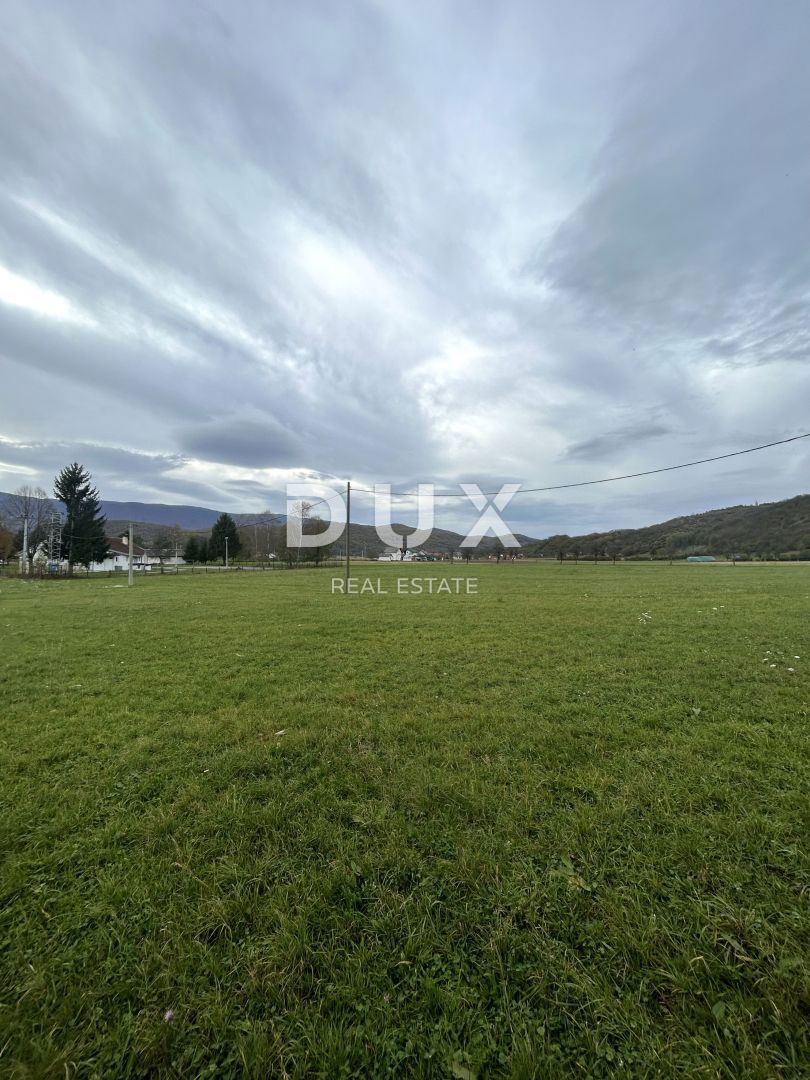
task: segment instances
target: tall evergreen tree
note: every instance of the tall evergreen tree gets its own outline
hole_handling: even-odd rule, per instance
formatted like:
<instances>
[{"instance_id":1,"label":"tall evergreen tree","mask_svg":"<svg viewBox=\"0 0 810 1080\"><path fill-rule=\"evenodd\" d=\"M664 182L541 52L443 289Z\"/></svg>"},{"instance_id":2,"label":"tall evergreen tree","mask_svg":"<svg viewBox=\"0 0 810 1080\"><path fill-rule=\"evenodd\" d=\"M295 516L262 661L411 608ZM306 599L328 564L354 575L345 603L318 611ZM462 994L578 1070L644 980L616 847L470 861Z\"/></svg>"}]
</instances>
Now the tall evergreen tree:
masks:
<instances>
[{"instance_id":1,"label":"tall evergreen tree","mask_svg":"<svg viewBox=\"0 0 810 1080\"><path fill-rule=\"evenodd\" d=\"M191 535L186 542L183 553L183 558L185 562L191 564L200 561L200 555L199 544L196 536Z\"/></svg>"},{"instance_id":2,"label":"tall evergreen tree","mask_svg":"<svg viewBox=\"0 0 810 1080\"><path fill-rule=\"evenodd\" d=\"M229 538L227 548L230 557L235 557L241 550L242 545L236 525L232 517L226 513L222 513L213 526L208 547L208 556L210 560L222 559L224 564L226 552L225 537Z\"/></svg>"},{"instance_id":3,"label":"tall evergreen tree","mask_svg":"<svg viewBox=\"0 0 810 1080\"><path fill-rule=\"evenodd\" d=\"M76 563L89 567L91 563L103 561L109 551L105 532L106 518L101 512L101 503L98 491L93 485L89 472L78 463L74 463L61 470L54 483L54 495L65 507L66 519L62 534L62 557L68 559L68 574L72 573L73 567Z\"/></svg>"}]
</instances>

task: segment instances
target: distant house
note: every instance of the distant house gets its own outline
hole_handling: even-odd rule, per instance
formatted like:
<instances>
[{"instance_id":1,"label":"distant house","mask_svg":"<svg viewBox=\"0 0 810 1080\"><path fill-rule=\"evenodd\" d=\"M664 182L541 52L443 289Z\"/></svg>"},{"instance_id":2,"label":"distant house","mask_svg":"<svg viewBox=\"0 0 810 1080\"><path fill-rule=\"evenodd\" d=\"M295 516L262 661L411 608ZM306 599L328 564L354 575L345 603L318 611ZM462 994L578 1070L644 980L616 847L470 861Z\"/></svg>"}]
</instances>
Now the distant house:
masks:
<instances>
[{"instance_id":1,"label":"distant house","mask_svg":"<svg viewBox=\"0 0 810 1080\"><path fill-rule=\"evenodd\" d=\"M185 565L185 560L181 554L162 557L153 555L147 556L146 562L153 565L176 566L180 566ZM272 559L276 556L270 556Z\"/></svg>"},{"instance_id":2,"label":"distant house","mask_svg":"<svg viewBox=\"0 0 810 1080\"><path fill-rule=\"evenodd\" d=\"M711 563L716 561L715 557L711 555L694 555L687 557L686 561L692 563Z\"/></svg>"},{"instance_id":3,"label":"distant house","mask_svg":"<svg viewBox=\"0 0 810 1080\"><path fill-rule=\"evenodd\" d=\"M384 550L382 554L377 557L377 561L400 561L400 552L397 550L389 547Z\"/></svg>"},{"instance_id":4,"label":"distant house","mask_svg":"<svg viewBox=\"0 0 810 1080\"><path fill-rule=\"evenodd\" d=\"M101 571L128 570L129 558L129 551L128 538L126 536L119 538L107 538L108 554L103 561L93 563L89 569L94 572ZM146 568L149 564L146 549L134 543L132 548L133 560L133 568L139 569Z\"/></svg>"}]
</instances>

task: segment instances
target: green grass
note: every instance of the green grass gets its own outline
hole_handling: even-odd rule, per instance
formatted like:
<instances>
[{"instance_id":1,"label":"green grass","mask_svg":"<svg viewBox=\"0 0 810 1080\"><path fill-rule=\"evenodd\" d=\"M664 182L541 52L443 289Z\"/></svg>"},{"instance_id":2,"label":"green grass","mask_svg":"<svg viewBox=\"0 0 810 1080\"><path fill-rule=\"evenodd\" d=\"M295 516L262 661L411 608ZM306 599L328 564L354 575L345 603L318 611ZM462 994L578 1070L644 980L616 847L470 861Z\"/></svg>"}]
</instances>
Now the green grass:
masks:
<instances>
[{"instance_id":1,"label":"green grass","mask_svg":"<svg viewBox=\"0 0 810 1080\"><path fill-rule=\"evenodd\" d=\"M329 571L157 577L128 590L112 579L32 583L0 580L0 715L2 870L0 941L0 1075L15 1077L559 1077L564 1076L795 1077L807 1074L810 1006L810 868L807 860L810 570L806 566L475 565L446 572L478 576L479 596L331 596ZM370 570L392 584L401 567ZM419 565L403 572L424 577L443 568Z\"/></svg>"}]
</instances>

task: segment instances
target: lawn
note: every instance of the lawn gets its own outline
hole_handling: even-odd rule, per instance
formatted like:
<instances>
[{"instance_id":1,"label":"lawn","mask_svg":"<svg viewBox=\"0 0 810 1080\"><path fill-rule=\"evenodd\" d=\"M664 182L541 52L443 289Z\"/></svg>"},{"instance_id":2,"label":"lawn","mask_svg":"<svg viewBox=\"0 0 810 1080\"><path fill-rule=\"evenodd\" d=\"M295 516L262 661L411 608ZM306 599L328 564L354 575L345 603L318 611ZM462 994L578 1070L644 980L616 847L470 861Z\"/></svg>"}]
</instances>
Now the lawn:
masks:
<instances>
[{"instance_id":1,"label":"lawn","mask_svg":"<svg viewBox=\"0 0 810 1080\"><path fill-rule=\"evenodd\" d=\"M810 566L554 565L454 566L447 574L477 576L478 595L395 595L396 577L441 575L441 566L373 567L389 595L331 596L329 570L156 577L126 588L115 578L32 583L0 579L0 761L2 768L0 975L0 1075L12 1077L479 1077L795 1077L807 1074L810 1007L810 866L807 859L810 690Z\"/></svg>"}]
</instances>

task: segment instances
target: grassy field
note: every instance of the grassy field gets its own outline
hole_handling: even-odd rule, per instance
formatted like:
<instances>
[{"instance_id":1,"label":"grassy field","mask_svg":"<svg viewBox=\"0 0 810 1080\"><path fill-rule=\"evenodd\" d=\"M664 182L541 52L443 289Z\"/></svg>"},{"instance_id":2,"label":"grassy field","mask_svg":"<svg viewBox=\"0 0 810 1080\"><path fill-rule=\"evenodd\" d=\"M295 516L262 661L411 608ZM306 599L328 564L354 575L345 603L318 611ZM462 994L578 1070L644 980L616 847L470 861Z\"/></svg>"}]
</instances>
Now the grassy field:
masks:
<instances>
[{"instance_id":1,"label":"grassy field","mask_svg":"<svg viewBox=\"0 0 810 1080\"><path fill-rule=\"evenodd\" d=\"M562 564L453 567L478 579L478 596L330 596L330 571L159 577L126 589L114 580L28 583L0 580L0 716L2 867L0 942L0 1075L15 1077L505 1077L796 1077L807 1074L810 1003L810 866L807 859L810 686L810 567ZM370 570L392 588L401 567ZM405 573L425 577L442 567L411 566Z\"/></svg>"}]
</instances>

